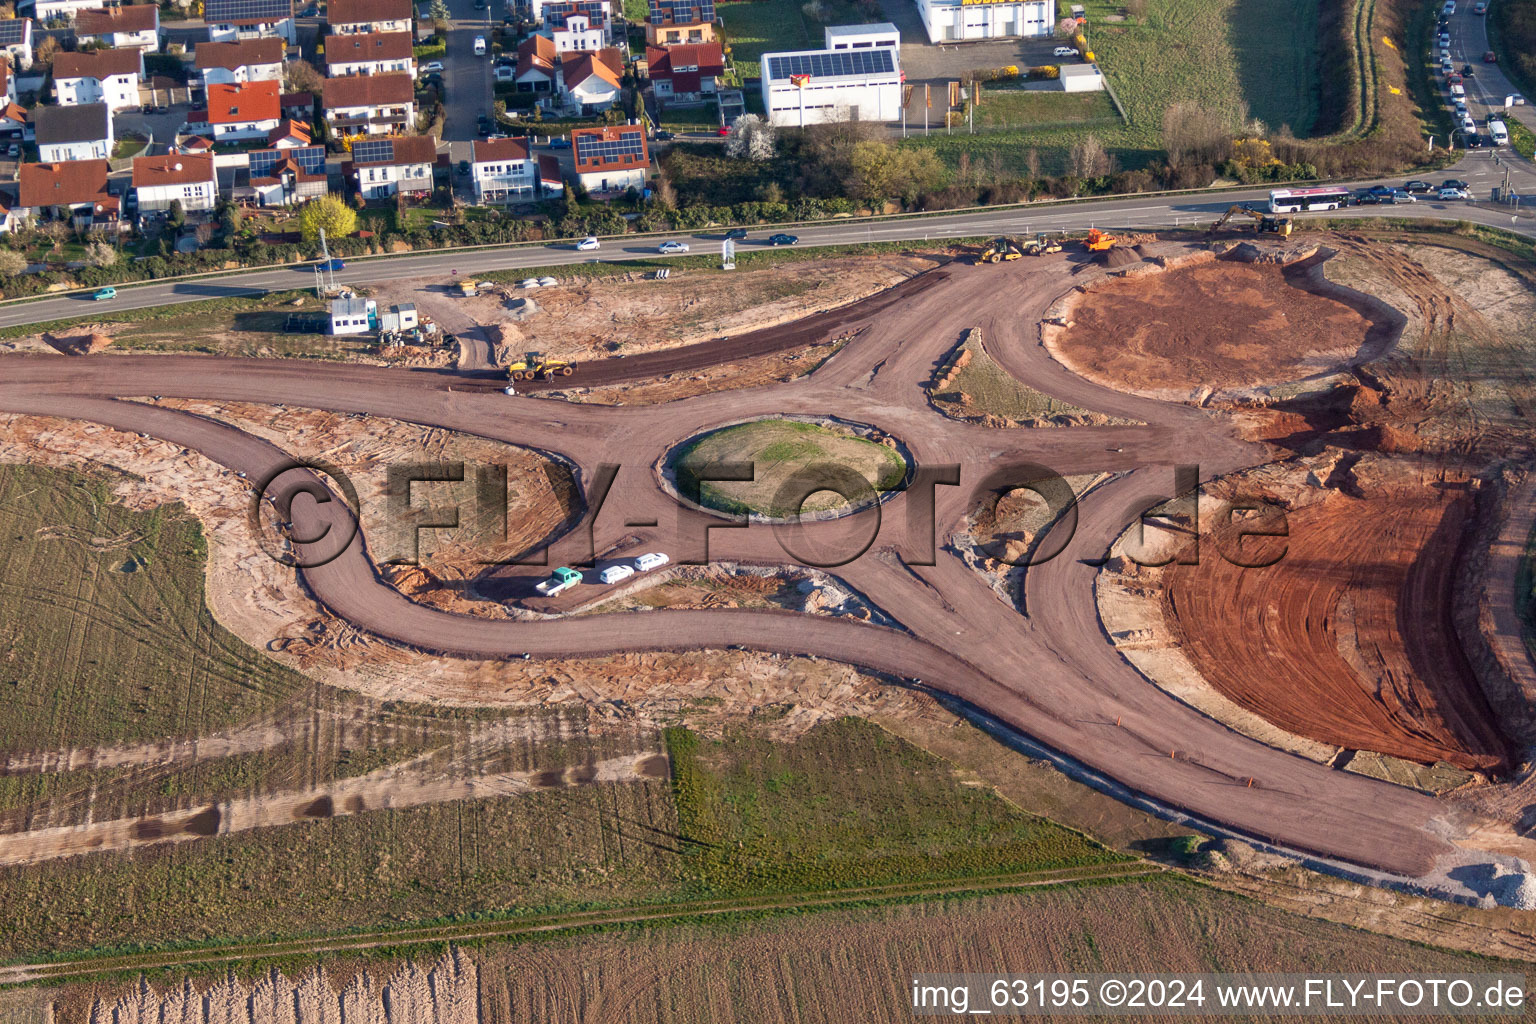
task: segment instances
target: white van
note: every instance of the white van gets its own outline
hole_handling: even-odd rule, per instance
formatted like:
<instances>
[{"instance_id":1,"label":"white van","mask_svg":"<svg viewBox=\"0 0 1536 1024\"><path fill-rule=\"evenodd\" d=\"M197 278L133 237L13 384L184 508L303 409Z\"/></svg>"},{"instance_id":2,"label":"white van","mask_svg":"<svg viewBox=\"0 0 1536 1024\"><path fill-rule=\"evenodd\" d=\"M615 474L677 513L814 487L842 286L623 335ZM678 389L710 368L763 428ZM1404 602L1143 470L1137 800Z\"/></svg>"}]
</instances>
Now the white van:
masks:
<instances>
[{"instance_id":1,"label":"white van","mask_svg":"<svg viewBox=\"0 0 1536 1024\"><path fill-rule=\"evenodd\" d=\"M613 565L602 570L599 574L599 580L604 584L613 584L634 575L634 569L628 565Z\"/></svg>"},{"instance_id":2,"label":"white van","mask_svg":"<svg viewBox=\"0 0 1536 1024\"><path fill-rule=\"evenodd\" d=\"M486 37L482 35L477 35L474 39L473 47L475 56L484 56L487 52L487 46Z\"/></svg>"},{"instance_id":3,"label":"white van","mask_svg":"<svg viewBox=\"0 0 1536 1024\"><path fill-rule=\"evenodd\" d=\"M635 561L635 568L642 572L651 570L661 567L669 562L669 557L664 553L653 552L640 555Z\"/></svg>"},{"instance_id":4,"label":"white van","mask_svg":"<svg viewBox=\"0 0 1536 1024\"><path fill-rule=\"evenodd\" d=\"M1488 129L1493 139L1495 145L1507 145L1509 142L1509 134L1506 125L1500 120L1490 119L1488 123Z\"/></svg>"}]
</instances>

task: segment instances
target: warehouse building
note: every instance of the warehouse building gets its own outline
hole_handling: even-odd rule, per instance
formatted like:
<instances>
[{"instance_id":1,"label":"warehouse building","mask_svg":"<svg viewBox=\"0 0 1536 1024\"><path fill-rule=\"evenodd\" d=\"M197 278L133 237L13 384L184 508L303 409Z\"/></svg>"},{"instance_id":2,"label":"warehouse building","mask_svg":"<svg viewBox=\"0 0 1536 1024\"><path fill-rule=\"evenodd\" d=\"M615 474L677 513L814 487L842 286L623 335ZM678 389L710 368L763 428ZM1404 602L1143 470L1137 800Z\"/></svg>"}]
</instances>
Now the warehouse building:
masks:
<instances>
[{"instance_id":1,"label":"warehouse building","mask_svg":"<svg viewBox=\"0 0 1536 1024\"><path fill-rule=\"evenodd\" d=\"M1054 31L1054 0L916 0L918 11L931 43L994 39L1013 37L1049 37Z\"/></svg>"},{"instance_id":2,"label":"warehouse building","mask_svg":"<svg viewBox=\"0 0 1536 1024\"><path fill-rule=\"evenodd\" d=\"M902 81L897 48L889 46L774 53L761 57L763 102L769 120L773 125L794 127L838 121L892 121L900 118Z\"/></svg>"}]
</instances>

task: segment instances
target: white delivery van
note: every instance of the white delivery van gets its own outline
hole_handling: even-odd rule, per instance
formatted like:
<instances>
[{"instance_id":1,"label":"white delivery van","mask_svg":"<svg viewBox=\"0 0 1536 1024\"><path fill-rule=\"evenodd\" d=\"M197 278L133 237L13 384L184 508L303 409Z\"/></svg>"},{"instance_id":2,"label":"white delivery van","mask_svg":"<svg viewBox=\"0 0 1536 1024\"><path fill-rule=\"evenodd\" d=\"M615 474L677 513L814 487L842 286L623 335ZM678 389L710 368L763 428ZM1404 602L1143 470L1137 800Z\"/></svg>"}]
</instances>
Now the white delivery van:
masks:
<instances>
[{"instance_id":1,"label":"white delivery van","mask_svg":"<svg viewBox=\"0 0 1536 1024\"><path fill-rule=\"evenodd\" d=\"M487 52L487 45L485 36L481 35L477 35L474 39L473 47L475 56L484 56Z\"/></svg>"},{"instance_id":2,"label":"white delivery van","mask_svg":"<svg viewBox=\"0 0 1536 1024\"><path fill-rule=\"evenodd\" d=\"M601 570L599 574L599 580L604 584L613 584L634 575L634 569L627 565L614 565Z\"/></svg>"},{"instance_id":3,"label":"white delivery van","mask_svg":"<svg viewBox=\"0 0 1536 1024\"><path fill-rule=\"evenodd\" d=\"M669 559L666 554L653 552L640 555L635 562L635 567L640 571L649 571L667 564Z\"/></svg>"},{"instance_id":4,"label":"white delivery van","mask_svg":"<svg viewBox=\"0 0 1536 1024\"><path fill-rule=\"evenodd\" d=\"M1489 119L1488 128L1495 145L1507 145L1509 142L1509 134L1506 126L1502 120Z\"/></svg>"}]
</instances>

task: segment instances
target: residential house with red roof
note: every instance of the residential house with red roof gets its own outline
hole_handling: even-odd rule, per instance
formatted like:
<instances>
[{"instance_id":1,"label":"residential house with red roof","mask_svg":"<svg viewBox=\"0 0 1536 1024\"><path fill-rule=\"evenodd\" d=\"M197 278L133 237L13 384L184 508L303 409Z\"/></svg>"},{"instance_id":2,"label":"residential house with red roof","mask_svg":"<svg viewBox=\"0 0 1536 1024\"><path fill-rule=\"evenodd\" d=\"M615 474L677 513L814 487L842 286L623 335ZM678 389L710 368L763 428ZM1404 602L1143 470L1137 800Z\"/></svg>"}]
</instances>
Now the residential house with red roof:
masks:
<instances>
[{"instance_id":1,"label":"residential house with red roof","mask_svg":"<svg viewBox=\"0 0 1536 1024\"><path fill-rule=\"evenodd\" d=\"M18 210L25 219L33 221L50 218L71 221L77 229L114 230L121 229L120 200L108 192L108 163L105 159L21 164L19 172Z\"/></svg>"},{"instance_id":2,"label":"residential house with red roof","mask_svg":"<svg viewBox=\"0 0 1536 1024\"><path fill-rule=\"evenodd\" d=\"M272 81L260 81L239 85L215 84L207 87L207 107L188 113L187 132L210 136L214 142L265 138L280 124L279 83Z\"/></svg>"},{"instance_id":3,"label":"residential house with red roof","mask_svg":"<svg viewBox=\"0 0 1536 1024\"><path fill-rule=\"evenodd\" d=\"M417 63L414 56L412 36L410 32L373 32L330 36L324 40L326 72L328 77L381 74L393 72L406 72L414 78L417 73Z\"/></svg>"},{"instance_id":4,"label":"residential house with red roof","mask_svg":"<svg viewBox=\"0 0 1536 1024\"><path fill-rule=\"evenodd\" d=\"M527 137L517 137L488 140L482 139L472 142L471 176L476 204L487 205L534 201L541 196L541 179L539 163L532 155Z\"/></svg>"},{"instance_id":5,"label":"residential house with red roof","mask_svg":"<svg viewBox=\"0 0 1536 1024\"><path fill-rule=\"evenodd\" d=\"M334 133L341 136L402 134L414 127L416 116L414 81L406 72L377 75L353 76L329 79L325 83L322 103L325 117Z\"/></svg>"},{"instance_id":6,"label":"residential house with red roof","mask_svg":"<svg viewBox=\"0 0 1536 1024\"><path fill-rule=\"evenodd\" d=\"M127 5L102 7L78 12L75 19L75 32L77 45L99 42L113 48L136 48L151 52L158 52L160 48L159 7L151 2Z\"/></svg>"},{"instance_id":7,"label":"residential house with red roof","mask_svg":"<svg viewBox=\"0 0 1536 1024\"><path fill-rule=\"evenodd\" d=\"M355 143L348 173L359 193L367 199L384 199L399 193L414 198L429 198L433 189L433 169L437 160L437 138L429 136L412 136Z\"/></svg>"},{"instance_id":8,"label":"residential house with red roof","mask_svg":"<svg viewBox=\"0 0 1536 1024\"><path fill-rule=\"evenodd\" d=\"M97 103L106 103L112 113L139 107L139 87L144 77L143 51L133 48L58 53L53 59L53 75L57 102L62 106Z\"/></svg>"},{"instance_id":9,"label":"residential house with red roof","mask_svg":"<svg viewBox=\"0 0 1536 1024\"><path fill-rule=\"evenodd\" d=\"M279 37L262 37L233 42L203 42L196 47L194 65L203 88L216 84L241 85L255 81L281 81L284 66L286 45Z\"/></svg>"},{"instance_id":10,"label":"residential house with red roof","mask_svg":"<svg viewBox=\"0 0 1536 1024\"><path fill-rule=\"evenodd\" d=\"M570 53L563 56L559 68L560 92L567 108L585 115L597 114L610 109L619 98L623 68L623 59L617 48L606 48L596 52Z\"/></svg>"},{"instance_id":11,"label":"residential house with red roof","mask_svg":"<svg viewBox=\"0 0 1536 1024\"><path fill-rule=\"evenodd\" d=\"M631 187L643 188L649 173L649 154L643 125L615 125L602 127L575 129L571 134L576 174L583 187L593 194L621 192Z\"/></svg>"},{"instance_id":12,"label":"residential house with red roof","mask_svg":"<svg viewBox=\"0 0 1536 1024\"><path fill-rule=\"evenodd\" d=\"M646 54L649 78L656 99L663 102L692 103L704 101L714 96L718 90L719 80L725 70L721 45L717 42L696 44L683 44L667 47L647 47Z\"/></svg>"},{"instance_id":13,"label":"residential house with red roof","mask_svg":"<svg viewBox=\"0 0 1536 1024\"><path fill-rule=\"evenodd\" d=\"M377 33L410 32L412 26L413 12L411 0L329 0L326 11L327 24L332 35L343 35Z\"/></svg>"},{"instance_id":14,"label":"residential house with red roof","mask_svg":"<svg viewBox=\"0 0 1536 1024\"><path fill-rule=\"evenodd\" d=\"M557 74L558 53L552 40L546 36L535 34L524 40L518 47L515 81L518 92L548 92L554 90Z\"/></svg>"},{"instance_id":15,"label":"residential house with red roof","mask_svg":"<svg viewBox=\"0 0 1536 1024\"><path fill-rule=\"evenodd\" d=\"M140 214L168 210L173 202L179 202L186 213L205 213L213 210L219 195L213 154L193 155L179 154L138 157L133 160L132 181Z\"/></svg>"}]
</instances>

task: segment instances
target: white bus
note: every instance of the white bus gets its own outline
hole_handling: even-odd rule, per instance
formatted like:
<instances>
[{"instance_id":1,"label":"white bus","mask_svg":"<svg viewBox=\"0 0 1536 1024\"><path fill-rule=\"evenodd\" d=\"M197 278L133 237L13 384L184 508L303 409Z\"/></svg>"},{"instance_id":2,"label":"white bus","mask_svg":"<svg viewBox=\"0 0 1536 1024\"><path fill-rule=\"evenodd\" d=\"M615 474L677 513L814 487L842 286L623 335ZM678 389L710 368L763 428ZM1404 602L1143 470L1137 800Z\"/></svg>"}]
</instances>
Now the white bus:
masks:
<instances>
[{"instance_id":1,"label":"white bus","mask_svg":"<svg viewBox=\"0 0 1536 1024\"><path fill-rule=\"evenodd\" d=\"M1314 187L1316 188L1280 189L1270 191L1270 209L1272 213L1290 213L1314 210L1336 210L1348 205L1352 195L1349 190L1335 187Z\"/></svg>"}]
</instances>

